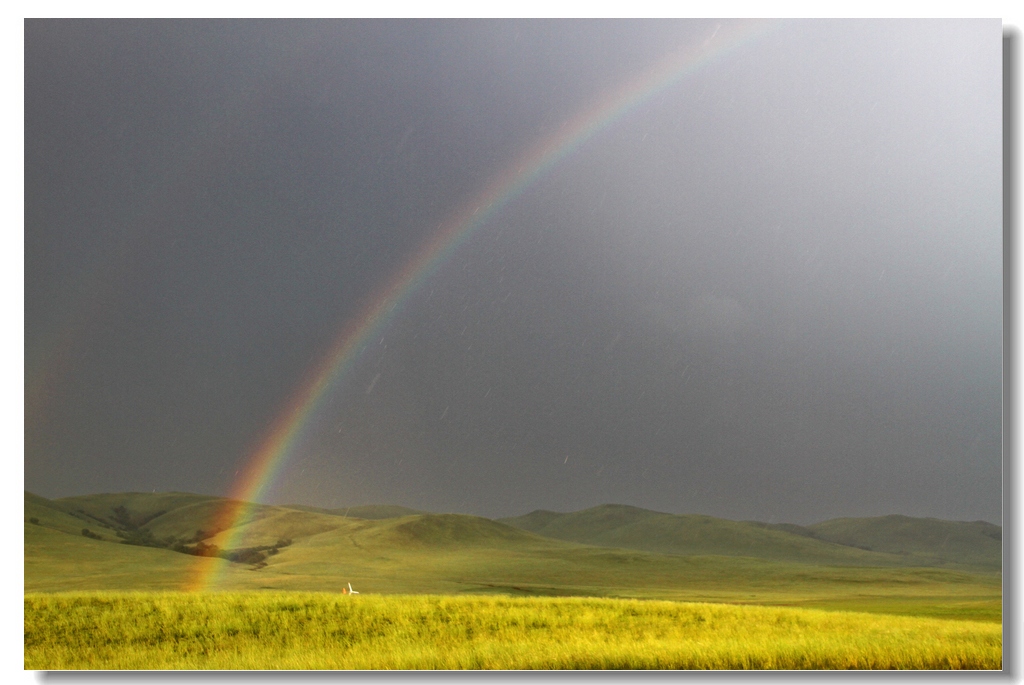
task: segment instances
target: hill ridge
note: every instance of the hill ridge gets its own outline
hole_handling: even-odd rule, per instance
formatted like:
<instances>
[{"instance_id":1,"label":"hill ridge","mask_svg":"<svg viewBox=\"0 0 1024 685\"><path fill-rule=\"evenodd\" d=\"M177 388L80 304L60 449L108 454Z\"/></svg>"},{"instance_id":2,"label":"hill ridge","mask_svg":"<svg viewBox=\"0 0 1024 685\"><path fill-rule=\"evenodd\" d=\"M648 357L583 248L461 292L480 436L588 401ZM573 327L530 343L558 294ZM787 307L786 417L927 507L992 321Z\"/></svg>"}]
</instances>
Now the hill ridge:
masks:
<instances>
[{"instance_id":1,"label":"hill ridge","mask_svg":"<svg viewBox=\"0 0 1024 685\"><path fill-rule=\"evenodd\" d=\"M355 530L356 521L377 522L410 545L495 544L502 540L512 544L518 533L575 544L685 556L716 555L759 558L817 564L871 566L940 566L997 570L1001 565L1001 527L983 521L967 522L894 514L869 517L840 517L809 525L730 520L702 514L673 514L622 503L606 503L571 512L537 509L521 516L491 519L467 514L437 514L395 505L367 505L330 509L293 505L252 504L233 532L213 530L207 525L226 498L179 492L145 493L102 493L49 500L25 490L26 521L37 518L42 524L64 533L90 535L103 540L194 550L200 544L214 550L233 542L238 552L264 551L244 558L266 559L266 553L277 553L285 543L343 528Z\"/></svg>"},{"instance_id":2,"label":"hill ridge","mask_svg":"<svg viewBox=\"0 0 1024 685\"><path fill-rule=\"evenodd\" d=\"M961 522L896 514L873 517L831 519L809 526L731 520L699 514L669 514L630 505L600 505L564 514L538 509L522 516L497 519L514 526L557 539L587 544L683 555L705 554L748 555L761 558L828 563L940 566L997 569L1001 563L1001 527L985 522Z\"/></svg>"},{"instance_id":3,"label":"hill ridge","mask_svg":"<svg viewBox=\"0 0 1024 685\"><path fill-rule=\"evenodd\" d=\"M25 493L24 590L48 592L75 590L192 590L198 569L216 568L216 590L295 590L339 593L350 584L366 596L379 593L422 594L496 594L518 596L598 596L685 601L784 604L850 610L1000 620L1000 567L943 566L944 560L925 557L917 550L896 554L845 547L760 526L695 515L683 516L613 505L568 515L536 510L524 518L540 525L600 520L614 524L593 542L566 540L470 514L424 513L380 519L361 519L274 505L256 505L234 530L197 534L225 500L209 496L146 493L110 494L52 500ZM641 549L643 541L663 544L678 537L672 526L686 522L693 535L714 541L715 531L732 534L732 546L707 547L666 553ZM1001 542L981 534L992 530L967 525L967 541L983 539L998 550ZM755 536L790 544L790 558L757 541ZM866 531L847 526L820 535L864 535ZM808 555L793 540L817 546L818 556ZM935 533L931 522L909 522ZM94 520L110 521L110 528L92 524ZM964 544L951 536L948 548ZM179 541L167 548L166 537ZM839 554L819 554L823 548ZM145 520L141 528L127 528Z\"/></svg>"}]
</instances>

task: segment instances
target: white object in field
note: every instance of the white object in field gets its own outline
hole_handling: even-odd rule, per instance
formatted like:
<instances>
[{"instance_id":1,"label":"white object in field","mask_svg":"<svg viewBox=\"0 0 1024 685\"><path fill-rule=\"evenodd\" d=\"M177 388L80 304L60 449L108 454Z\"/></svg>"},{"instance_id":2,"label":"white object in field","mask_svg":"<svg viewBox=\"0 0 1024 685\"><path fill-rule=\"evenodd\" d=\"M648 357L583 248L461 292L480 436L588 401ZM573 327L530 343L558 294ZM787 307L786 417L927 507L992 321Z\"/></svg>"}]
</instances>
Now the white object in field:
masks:
<instances>
[{"instance_id":1,"label":"white object in field","mask_svg":"<svg viewBox=\"0 0 1024 685\"><path fill-rule=\"evenodd\" d=\"M359 594L359 592L354 590L351 585L351 583L348 583L349 594Z\"/></svg>"}]
</instances>

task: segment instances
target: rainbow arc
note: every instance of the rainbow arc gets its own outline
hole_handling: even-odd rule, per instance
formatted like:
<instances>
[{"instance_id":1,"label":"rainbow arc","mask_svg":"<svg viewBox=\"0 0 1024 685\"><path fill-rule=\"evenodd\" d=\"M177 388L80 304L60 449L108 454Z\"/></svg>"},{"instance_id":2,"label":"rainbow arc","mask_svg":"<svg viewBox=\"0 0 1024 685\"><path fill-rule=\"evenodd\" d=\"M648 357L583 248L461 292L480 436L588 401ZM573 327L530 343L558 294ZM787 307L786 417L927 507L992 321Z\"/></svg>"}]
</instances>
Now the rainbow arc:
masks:
<instances>
[{"instance_id":1,"label":"rainbow arc","mask_svg":"<svg viewBox=\"0 0 1024 685\"><path fill-rule=\"evenodd\" d=\"M366 344L378 336L422 283L440 268L462 243L503 207L594 136L681 79L757 37L763 36L776 24L772 22L733 22L717 26L707 39L675 51L620 88L610 92L584 112L564 124L557 131L540 140L489 181L487 185L439 228L365 305L359 316L349 321L339 333L327 354L308 374L243 465L223 507L217 512L211 525L214 530L228 531L222 548L234 549L242 533L239 524L245 516L248 502L259 502L285 465L296 443L330 391L352 368ZM216 588L219 570L226 565L214 559L198 557L189 587L198 590Z\"/></svg>"}]
</instances>

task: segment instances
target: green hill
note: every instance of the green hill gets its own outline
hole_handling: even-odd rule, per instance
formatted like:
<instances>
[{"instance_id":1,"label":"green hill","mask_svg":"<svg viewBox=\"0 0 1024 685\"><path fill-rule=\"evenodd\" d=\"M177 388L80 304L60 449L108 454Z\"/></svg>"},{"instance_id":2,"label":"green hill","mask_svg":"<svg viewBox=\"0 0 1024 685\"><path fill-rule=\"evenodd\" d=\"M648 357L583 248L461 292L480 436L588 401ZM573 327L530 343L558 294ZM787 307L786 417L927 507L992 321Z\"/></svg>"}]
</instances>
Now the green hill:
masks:
<instances>
[{"instance_id":1,"label":"green hill","mask_svg":"<svg viewBox=\"0 0 1024 685\"><path fill-rule=\"evenodd\" d=\"M506 547L510 545L535 544L542 540L538 536L486 518L457 514L428 514L391 519L379 527L380 533L388 535L393 544L442 547L479 546L495 546Z\"/></svg>"},{"instance_id":2,"label":"green hill","mask_svg":"<svg viewBox=\"0 0 1024 685\"><path fill-rule=\"evenodd\" d=\"M367 505L330 509L315 508L303 505L286 505L287 508L316 513L323 513L337 516L377 520L381 519L394 518L418 514L429 513L397 505Z\"/></svg>"},{"instance_id":3,"label":"green hill","mask_svg":"<svg viewBox=\"0 0 1024 685\"><path fill-rule=\"evenodd\" d=\"M168 493L111 493L71 497L52 500L56 504L65 509L83 513L98 520L103 520L113 525L117 525L117 516L115 510L119 507L123 507L130 512L131 523L137 526L141 526L163 514L182 507L199 503L215 503L223 500L222 498L184 493L172 492Z\"/></svg>"},{"instance_id":4,"label":"green hill","mask_svg":"<svg viewBox=\"0 0 1024 685\"><path fill-rule=\"evenodd\" d=\"M24 562L25 591L58 591L110 589L136 589L169 590L181 589L197 558L163 549L120 544L108 538L99 541L80 535L81 525L77 531L62 531L53 527L25 522Z\"/></svg>"},{"instance_id":5,"label":"green hill","mask_svg":"<svg viewBox=\"0 0 1024 685\"><path fill-rule=\"evenodd\" d=\"M262 506L244 519L233 529L220 532L213 537L207 538L207 542L223 547L247 547L271 545L282 539L293 541L302 539L339 528L346 529L357 519L348 520L328 514L301 511L284 507Z\"/></svg>"},{"instance_id":6,"label":"green hill","mask_svg":"<svg viewBox=\"0 0 1024 685\"><path fill-rule=\"evenodd\" d=\"M111 529L88 516L62 506L58 503L38 496L25 491L25 524L74 535L80 535L83 529L88 529L102 538L108 540L116 538Z\"/></svg>"},{"instance_id":7,"label":"green hill","mask_svg":"<svg viewBox=\"0 0 1024 685\"><path fill-rule=\"evenodd\" d=\"M747 556L773 560L836 565L901 566L943 566L992 569L998 568L999 541L991 537L998 527L981 528L975 525L905 517L884 517L885 525L872 519L843 519L843 524L828 522L809 527L792 525L734 521L707 516L667 514L624 505L602 505L590 509L564 514L541 510L519 517L500 519L504 523L548 537L585 544L641 550L666 554Z\"/></svg>"},{"instance_id":8,"label":"green hill","mask_svg":"<svg viewBox=\"0 0 1024 685\"><path fill-rule=\"evenodd\" d=\"M998 573L978 573L949 569L897 567L892 563L867 566L870 559L909 561L909 556L867 551L761 527L705 517L680 517L628 507L602 507L574 514L535 513L521 518L545 530L559 524L565 532L599 524L609 530L591 535L600 545L567 541L489 519L459 514L425 514L373 519L255 504L238 528L208 536L202 543L226 548L234 560L206 559L157 545L207 529L220 499L179 493L108 495L50 500L25 493L25 590L42 591L101 589L188 589L201 566L211 563L220 568L215 589L340 591L350 582L363 593L498 593L516 595L601 596L847 608L870 611L999 619L1001 583ZM647 536L648 545L680 550L671 538L680 521L704 532L689 555L623 548L628 535ZM809 547L791 547L799 561L751 556L785 534ZM727 548L729 540L748 543L741 550ZM82 535L85 526L103 539ZM847 556L819 551L844 549ZM729 553L711 555L706 549L721 549Z\"/></svg>"},{"instance_id":9,"label":"green hill","mask_svg":"<svg viewBox=\"0 0 1024 685\"><path fill-rule=\"evenodd\" d=\"M171 535L182 538L191 538L196 536L197 531L209 529L214 514L223 500L221 498L183 493L118 493L72 497L53 500L52 505L79 517L104 534L114 537L119 530L122 534L142 529L150 531L155 537L161 538Z\"/></svg>"},{"instance_id":10,"label":"green hill","mask_svg":"<svg viewBox=\"0 0 1024 685\"><path fill-rule=\"evenodd\" d=\"M931 518L916 518L898 515L879 517L833 519L807 527L818 539L862 549L930 559L937 565L958 563L983 568L997 569L1001 567L1002 550L1001 527L983 521L965 522L948 521Z\"/></svg>"}]
</instances>

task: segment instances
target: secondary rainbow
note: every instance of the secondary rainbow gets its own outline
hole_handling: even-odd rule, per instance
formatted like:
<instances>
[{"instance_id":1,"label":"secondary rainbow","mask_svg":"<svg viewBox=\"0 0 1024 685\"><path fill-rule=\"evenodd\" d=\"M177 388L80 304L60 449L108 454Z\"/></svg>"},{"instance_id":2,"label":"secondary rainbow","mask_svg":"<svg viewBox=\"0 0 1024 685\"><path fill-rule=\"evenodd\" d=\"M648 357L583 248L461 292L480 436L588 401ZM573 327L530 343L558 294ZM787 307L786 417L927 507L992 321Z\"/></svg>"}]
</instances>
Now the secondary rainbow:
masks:
<instances>
[{"instance_id":1,"label":"secondary rainbow","mask_svg":"<svg viewBox=\"0 0 1024 685\"><path fill-rule=\"evenodd\" d=\"M322 399L353 366L368 342L376 338L413 292L485 221L593 136L674 83L741 44L766 33L772 22L739 22L717 26L707 39L672 53L626 85L607 94L587 111L562 125L558 131L542 139L490 181L486 187L439 228L364 307L358 317L346 323L329 351L305 378L241 468L226 504L215 514L211 529L226 532L219 539L221 549L235 549L248 502L258 502L284 465L297 439L316 413ZM199 590L214 588L226 563L212 558L199 557L188 587Z\"/></svg>"}]
</instances>

